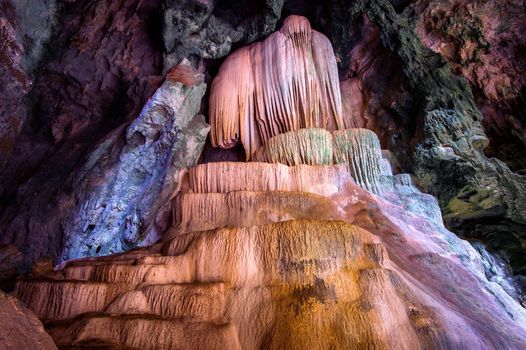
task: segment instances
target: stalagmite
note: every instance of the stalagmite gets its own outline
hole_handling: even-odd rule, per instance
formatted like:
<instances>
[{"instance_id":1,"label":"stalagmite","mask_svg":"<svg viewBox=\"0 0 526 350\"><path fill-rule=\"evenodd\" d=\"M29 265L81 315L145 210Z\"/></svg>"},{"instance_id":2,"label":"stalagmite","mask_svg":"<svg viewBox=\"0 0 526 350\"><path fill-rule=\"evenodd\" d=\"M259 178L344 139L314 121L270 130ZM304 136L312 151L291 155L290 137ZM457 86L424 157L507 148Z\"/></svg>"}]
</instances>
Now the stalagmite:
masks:
<instances>
[{"instance_id":1,"label":"stalagmite","mask_svg":"<svg viewBox=\"0 0 526 350\"><path fill-rule=\"evenodd\" d=\"M264 41L239 49L226 59L212 85L209 105L211 129L211 141L213 146L225 148L229 148L240 142L244 145L247 159L274 135L302 128L320 127L329 130L342 129L346 126L343 120L337 67L331 44L325 36L311 29L307 19L300 16L290 16L284 22L281 30L272 34Z\"/></svg>"},{"instance_id":2,"label":"stalagmite","mask_svg":"<svg viewBox=\"0 0 526 350\"><path fill-rule=\"evenodd\" d=\"M290 165L306 164L310 165L325 164L345 164L356 182L361 186L375 193L381 193L380 178L382 173L383 161L379 140L373 131L365 129L356 129L336 130L331 133L322 129L308 128L277 135L268 140L266 144L258 149L253 156L253 160L272 163L280 163Z\"/></svg>"}]
</instances>

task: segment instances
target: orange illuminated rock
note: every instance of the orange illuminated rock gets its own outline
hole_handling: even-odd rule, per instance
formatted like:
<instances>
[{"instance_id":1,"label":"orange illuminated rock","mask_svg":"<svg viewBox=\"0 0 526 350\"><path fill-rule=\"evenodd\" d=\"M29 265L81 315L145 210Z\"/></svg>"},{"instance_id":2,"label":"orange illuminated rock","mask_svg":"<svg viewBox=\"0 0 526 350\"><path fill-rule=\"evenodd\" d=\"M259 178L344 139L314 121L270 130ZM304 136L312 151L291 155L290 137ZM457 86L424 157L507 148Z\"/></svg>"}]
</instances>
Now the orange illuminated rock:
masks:
<instances>
[{"instance_id":1,"label":"orange illuminated rock","mask_svg":"<svg viewBox=\"0 0 526 350\"><path fill-rule=\"evenodd\" d=\"M328 196L336 192L342 183L353 181L350 175L346 170L344 165L332 166L313 166L301 165L290 167L280 164L259 163L220 162L201 164L189 170L189 187L191 192L198 193L226 193L234 191L282 191L305 192Z\"/></svg>"},{"instance_id":2,"label":"orange illuminated rock","mask_svg":"<svg viewBox=\"0 0 526 350\"><path fill-rule=\"evenodd\" d=\"M226 148L242 142L249 162L204 163L181 173L172 197L173 223L158 244L117 255L64 262L53 271L31 275L17 283L15 295L40 317L59 348L227 349L526 349L526 310L514 299L513 288L487 276L482 256L469 244L444 228L436 199L419 191L408 174L393 175L389 161L383 158L377 135L368 129L348 129L343 121L335 59L328 39L311 29L307 19L293 15L285 20L282 28L262 42L240 49L227 58L213 83L210 99L211 145ZM172 71L167 79L194 85L192 70L184 68Z\"/></svg>"},{"instance_id":3,"label":"orange illuminated rock","mask_svg":"<svg viewBox=\"0 0 526 350\"><path fill-rule=\"evenodd\" d=\"M307 19L300 16L290 16L285 20L281 29L271 35L265 40L237 50L226 59L212 85L209 106L210 110L211 136L212 145L216 147L229 148L241 142L245 149L247 160L263 144L273 136L285 132L302 128L319 127L331 130L345 128L342 116L341 99L336 61L331 44L324 35L311 29Z\"/></svg>"},{"instance_id":4,"label":"orange illuminated rock","mask_svg":"<svg viewBox=\"0 0 526 350\"><path fill-rule=\"evenodd\" d=\"M162 243L123 254L68 262L59 270L18 283L16 293L44 322L59 347L97 346L151 349L316 349L339 348L411 349L434 348L440 349L523 348L526 344L526 311L497 284L486 279L480 256L473 248L437 223L392 204L356 185L345 165L292 166L263 163L209 163L194 167L183 180L182 192L175 205L178 210L174 224Z\"/></svg>"}]
</instances>

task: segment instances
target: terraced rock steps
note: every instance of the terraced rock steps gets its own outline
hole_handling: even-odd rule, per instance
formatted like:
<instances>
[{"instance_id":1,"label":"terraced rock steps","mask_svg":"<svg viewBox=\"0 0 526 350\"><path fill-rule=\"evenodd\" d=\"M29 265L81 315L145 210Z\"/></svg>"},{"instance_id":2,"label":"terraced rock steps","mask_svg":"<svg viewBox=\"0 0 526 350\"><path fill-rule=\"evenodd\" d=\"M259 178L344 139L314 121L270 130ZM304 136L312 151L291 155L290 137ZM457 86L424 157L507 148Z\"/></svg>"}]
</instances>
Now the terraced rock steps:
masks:
<instances>
[{"instance_id":1,"label":"terraced rock steps","mask_svg":"<svg viewBox=\"0 0 526 350\"><path fill-rule=\"evenodd\" d=\"M519 347L526 345L526 312L497 284L486 280L480 256L470 245L427 217L413 214L365 190L355 183L345 164L287 166L286 164L254 163L208 163L192 168L182 182L183 193L176 200L176 220L163 241L151 247L118 255L67 262L55 272L17 283L16 293L42 320L58 346L64 348L122 347L148 349L301 349L352 348L405 349L434 348L447 349Z\"/></svg>"}]
</instances>

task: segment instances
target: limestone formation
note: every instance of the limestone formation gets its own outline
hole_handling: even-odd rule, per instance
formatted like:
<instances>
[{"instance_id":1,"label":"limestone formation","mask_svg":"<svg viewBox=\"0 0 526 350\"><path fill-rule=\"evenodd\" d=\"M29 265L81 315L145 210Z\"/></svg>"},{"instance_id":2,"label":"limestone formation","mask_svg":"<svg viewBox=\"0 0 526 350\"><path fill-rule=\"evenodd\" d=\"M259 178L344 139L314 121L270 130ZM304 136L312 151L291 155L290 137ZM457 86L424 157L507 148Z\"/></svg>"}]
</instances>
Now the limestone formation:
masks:
<instances>
[{"instance_id":1,"label":"limestone formation","mask_svg":"<svg viewBox=\"0 0 526 350\"><path fill-rule=\"evenodd\" d=\"M239 6L239 1L185 0L70 1L44 0L26 1L0 0L0 48L0 84L6 98L0 113L0 191L0 242L0 280L22 303L0 293L0 348L129 349L526 349L526 301L507 265L508 256L517 273L525 273L526 177L487 155L498 155L518 169L525 159L515 146L526 139L516 116L524 104L524 67L517 49L522 43L519 1L507 4L502 0L477 3L391 0L310 2L306 1L258 0ZM443 218L460 233L488 238L489 246L462 240L443 225ZM228 54L233 44L249 43L220 62L216 60ZM207 81L212 83L208 101L201 101ZM440 197L444 217L436 198L421 191L420 186ZM513 135L515 141L499 141L497 135ZM36 260L30 273L13 278ZM211 136L204 117L198 111L210 114ZM490 247L504 250L504 254L492 254ZM201 155L204 143L212 153ZM270 35L278 22L283 28ZM498 144L512 148L495 151Z\"/></svg>"},{"instance_id":2,"label":"limestone formation","mask_svg":"<svg viewBox=\"0 0 526 350\"><path fill-rule=\"evenodd\" d=\"M116 130L93 150L76 176L73 183L77 205L63 223L65 233L63 249L58 261L87 256L105 255L124 251L137 246L151 244L158 240L167 223L162 215L170 211L170 199L177 193L181 172L195 164L204 144L209 129L202 116L196 116L206 87L203 81L203 76L183 62L173 70L162 85L147 103L138 117L128 126Z\"/></svg>"},{"instance_id":3,"label":"limestone formation","mask_svg":"<svg viewBox=\"0 0 526 350\"><path fill-rule=\"evenodd\" d=\"M252 160L273 163L280 163L290 165L296 165L305 164L310 165L333 164L345 164L356 182L361 186L375 193L381 193L380 179L382 162L382 154L379 141L375 133L370 130L359 128L355 129L337 130L332 133L322 129L308 128L277 135L270 139L254 153Z\"/></svg>"},{"instance_id":4,"label":"limestone formation","mask_svg":"<svg viewBox=\"0 0 526 350\"><path fill-rule=\"evenodd\" d=\"M303 165L291 167L279 164L227 162L201 164L189 170L189 189L195 193L227 193L233 191L293 191L314 193L322 195L331 195L336 192L341 184L348 181L353 181L343 166L315 166L311 167Z\"/></svg>"},{"instance_id":5,"label":"limestone formation","mask_svg":"<svg viewBox=\"0 0 526 350\"><path fill-rule=\"evenodd\" d=\"M83 164L87 155L113 130L135 119L146 102L163 82L164 78L161 74L162 52L149 29L160 6L160 0L144 1L139 0L121 1L85 1L65 2L57 0L1 0L0 16L15 24L15 34L24 48L21 53L22 66L29 75L29 92L24 98L2 74L4 63L0 64L0 90L3 98L0 104L0 125L5 116L11 119L10 126L18 125L18 116L23 116L26 120L15 142L11 158L4 157L6 148L0 145L0 162L9 161L0 173L0 244L14 244L23 253L25 269L29 269L34 262L45 256L57 259L64 244L63 221L76 204L72 197L72 179ZM12 106L17 106L17 111L2 113ZM1 35L0 46L10 42Z\"/></svg>"},{"instance_id":6,"label":"limestone formation","mask_svg":"<svg viewBox=\"0 0 526 350\"><path fill-rule=\"evenodd\" d=\"M319 127L331 130L344 128L336 62L329 40L322 34L311 29L307 19L300 16L290 16L285 20L281 29L271 35L265 40L237 50L226 59L212 85L209 106L210 110L211 140L213 146L225 148L229 148L241 142L245 149L247 160L262 145L275 135L289 131L305 128Z\"/></svg>"},{"instance_id":7,"label":"limestone formation","mask_svg":"<svg viewBox=\"0 0 526 350\"><path fill-rule=\"evenodd\" d=\"M467 243L434 222L387 202L356 185L344 165L293 166L262 163L211 163L199 165L184 178L178 206L184 208L163 243L119 255L68 262L56 271L18 283L16 293L45 322L55 342L62 347L102 345L109 347L133 347L146 349L195 348L220 349L388 348L413 349L428 348L447 349L502 348L520 349L526 345L526 312L498 283L487 281L480 255ZM258 180L248 181L248 173ZM335 187L327 192L327 183Z\"/></svg>"},{"instance_id":8,"label":"limestone formation","mask_svg":"<svg viewBox=\"0 0 526 350\"><path fill-rule=\"evenodd\" d=\"M380 193L379 183L381 168L381 151L380 144L376 135L372 131L365 129L347 129L349 130L337 131L334 132L334 158L336 163L345 163L349 168L349 170L354 179L363 187L373 192Z\"/></svg>"}]
</instances>

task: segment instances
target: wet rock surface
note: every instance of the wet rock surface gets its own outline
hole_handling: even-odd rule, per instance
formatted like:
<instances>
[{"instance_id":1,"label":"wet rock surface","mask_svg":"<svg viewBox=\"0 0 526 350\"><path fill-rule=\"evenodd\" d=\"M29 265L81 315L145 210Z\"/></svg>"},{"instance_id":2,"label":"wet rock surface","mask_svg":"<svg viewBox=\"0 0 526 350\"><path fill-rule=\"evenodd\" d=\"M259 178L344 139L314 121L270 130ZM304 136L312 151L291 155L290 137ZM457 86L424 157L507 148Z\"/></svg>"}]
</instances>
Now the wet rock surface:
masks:
<instances>
[{"instance_id":1,"label":"wet rock surface","mask_svg":"<svg viewBox=\"0 0 526 350\"><path fill-rule=\"evenodd\" d=\"M487 280L482 258L470 244L460 239L437 223L388 203L357 186L344 165L298 165L291 168L280 163L204 163L190 170L184 194L178 202L180 215L160 244L118 255L67 262L60 270L18 282L16 293L45 323L48 331L60 347L94 345L139 347L147 349L168 348L227 348L231 349L360 347L456 349L506 347L518 350L526 344L525 311L496 280Z\"/></svg>"}]
</instances>

